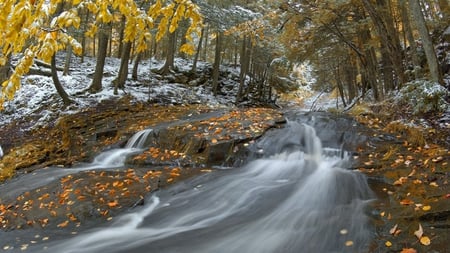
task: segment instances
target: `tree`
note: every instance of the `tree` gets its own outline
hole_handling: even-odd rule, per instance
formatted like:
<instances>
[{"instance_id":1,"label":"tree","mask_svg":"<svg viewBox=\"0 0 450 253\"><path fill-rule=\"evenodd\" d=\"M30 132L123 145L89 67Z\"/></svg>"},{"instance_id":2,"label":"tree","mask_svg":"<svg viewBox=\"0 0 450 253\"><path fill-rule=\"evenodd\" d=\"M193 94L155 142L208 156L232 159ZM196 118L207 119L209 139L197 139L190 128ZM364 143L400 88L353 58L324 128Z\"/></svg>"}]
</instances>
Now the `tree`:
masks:
<instances>
[{"instance_id":1,"label":"tree","mask_svg":"<svg viewBox=\"0 0 450 253\"><path fill-rule=\"evenodd\" d=\"M414 21L416 25L423 43L423 46L427 60L431 78L432 81L442 84L444 84L440 70L439 65L434 48L432 41L427 28L423 14L421 11L419 0L409 0L409 5L411 12L414 17Z\"/></svg>"},{"instance_id":2,"label":"tree","mask_svg":"<svg viewBox=\"0 0 450 253\"><path fill-rule=\"evenodd\" d=\"M123 15L126 19L123 42L134 42L136 54L147 49L152 37L150 31L154 27L158 28L157 39L161 39L166 30L175 31L181 18L191 21L186 33L187 44L181 46L180 50L189 53L194 53L192 33L199 33L202 19L198 6L189 0L179 0L167 1L157 0L146 9L140 8L134 1L122 0L95 0L89 1L75 0L65 1L68 9L59 13L55 10L60 0L4 0L0 6L0 67L5 66L12 55L17 55L19 60L8 80L3 81L0 96L0 110L5 100L13 98L15 93L20 87L20 81L22 76L28 73L35 58L50 62L52 57L59 51L70 45L74 53L80 55L83 49L80 43L73 37L65 31L72 27L76 29L80 29L80 11L85 14L85 23L83 27L89 27L84 34L90 37L98 36L102 46L107 41L102 28L115 22ZM94 92L101 89L101 77L103 70L100 59L95 75L96 77L90 88Z\"/></svg>"}]
</instances>

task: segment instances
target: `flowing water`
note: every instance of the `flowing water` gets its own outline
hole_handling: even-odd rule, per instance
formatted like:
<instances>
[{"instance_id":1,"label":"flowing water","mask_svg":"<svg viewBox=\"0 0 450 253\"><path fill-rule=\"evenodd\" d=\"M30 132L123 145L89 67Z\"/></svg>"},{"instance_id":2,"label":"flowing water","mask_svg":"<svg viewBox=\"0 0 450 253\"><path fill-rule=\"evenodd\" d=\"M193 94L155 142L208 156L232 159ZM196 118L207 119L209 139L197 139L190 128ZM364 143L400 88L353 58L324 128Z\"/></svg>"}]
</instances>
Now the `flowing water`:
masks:
<instances>
[{"instance_id":1,"label":"flowing water","mask_svg":"<svg viewBox=\"0 0 450 253\"><path fill-rule=\"evenodd\" d=\"M26 191L40 187L67 175L76 173L82 171L104 169L119 168L123 166L128 155L141 151L144 147L144 144L147 137L152 131L152 129L146 129L135 134L126 144L124 148L111 149L101 153L96 157L92 163L88 164L84 164L71 168L50 167L17 177L5 184L0 184L0 190L3 198L7 198L14 197Z\"/></svg>"},{"instance_id":2,"label":"flowing water","mask_svg":"<svg viewBox=\"0 0 450 253\"><path fill-rule=\"evenodd\" d=\"M257 143L258 157L243 167L218 171L180 183L169 188L154 193L145 200L145 205L133 209L122 215L109 224L86 231L78 235L34 247L32 252L120 252L201 253L256 252L260 253L319 252L366 252L373 233L368 216L365 209L373 197L364 176L356 172L345 169L349 162L347 156L340 150L327 148L325 153L312 127L294 122L289 122L286 128L275 131ZM90 169L105 161L118 165L116 157L123 155L119 152L133 152L133 147L110 151L99 156Z\"/></svg>"}]
</instances>

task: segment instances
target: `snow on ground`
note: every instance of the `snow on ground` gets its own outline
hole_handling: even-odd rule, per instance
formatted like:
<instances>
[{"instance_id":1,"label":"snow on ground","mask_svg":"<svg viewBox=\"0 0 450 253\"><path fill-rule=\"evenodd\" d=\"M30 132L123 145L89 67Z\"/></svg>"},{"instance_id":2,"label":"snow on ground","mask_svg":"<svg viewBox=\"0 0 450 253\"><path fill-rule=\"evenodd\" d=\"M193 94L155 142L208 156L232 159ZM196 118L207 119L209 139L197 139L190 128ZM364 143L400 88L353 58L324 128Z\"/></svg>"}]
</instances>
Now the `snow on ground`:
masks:
<instances>
[{"instance_id":1,"label":"snow on ground","mask_svg":"<svg viewBox=\"0 0 450 253\"><path fill-rule=\"evenodd\" d=\"M59 78L66 91L76 103L65 108L53 84L51 77L36 75L30 75L23 78L22 85L12 101L7 101L4 105L4 111L0 111L0 128L9 123L29 117L36 121L30 122L27 131L55 120L61 115L75 113L105 100L111 100L118 99L126 95L130 96L134 102L156 101L163 96L171 100L163 102L171 104L200 103L215 106L222 104L228 104L232 101L225 97L214 97L208 87L188 87L184 85L156 79L154 74L150 74L150 69L160 68L163 62L152 60L142 61L139 66L138 81L127 80L124 91L119 89L119 95L114 95L111 83L117 75L120 64L120 59L112 58L107 58L104 70L103 85L103 90L93 95L85 90L90 86L95 68L95 59L86 57L82 64L78 57L73 57L71 67L70 74L65 76L59 73ZM185 70L189 69L189 63L177 58L176 64L180 69ZM199 63L198 69L207 68L207 63ZM58 65L62 65L63 55L58 58ZM130 72L133 67L130 63Z\"/></svg>"}]
</instances>

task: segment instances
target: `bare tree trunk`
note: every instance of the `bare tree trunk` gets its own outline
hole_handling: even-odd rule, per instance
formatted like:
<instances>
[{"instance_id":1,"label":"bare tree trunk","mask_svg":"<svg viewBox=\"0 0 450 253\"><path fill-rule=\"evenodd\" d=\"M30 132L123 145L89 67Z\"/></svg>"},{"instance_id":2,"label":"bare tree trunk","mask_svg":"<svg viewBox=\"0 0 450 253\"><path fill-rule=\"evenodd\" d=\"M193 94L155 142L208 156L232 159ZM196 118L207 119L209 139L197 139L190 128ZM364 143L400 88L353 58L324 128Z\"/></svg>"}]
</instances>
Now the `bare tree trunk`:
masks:
<instances>
[{"instance_id":1,"label":"bare tree trunk","mask_svg":"<svg viewBox=\"0 0 450 253\"><path fill-rule=\"evenodd\" d=\"M364 6L372 20L374 24L376 30L378 34L383 41L383 46L385 46L389 54L389 58L395 71L400 83L403 84L405 81L404 75L403 60L402 51L401 47L399 43L398 34L393 26L392 19L387 17L389 15L380 15L380 13L375 7L370 0L362 0ZM383 0L378 3L381 9L386 8L385 0Z\"/></svg>"},{"instance_id":2,"label":"bare tree trunk","mask_svg":"<svg viewBox=\"0 0 450 253\"><path fill-rule=\"evenodd\" d=\"M443 85L444 84L441 72L440 73L439 65L432 41L422 12L421 11L419 0L409 0L409 6L421 38L423 43L423 47L425 52L430 73L431 80L435 82L439 83Z\"/></svg>"},{"instance_id":3,"label":"bare tree trunk","mask_svg":"<svg viewBox=\"0 0 450 253\"><path fill-rule=\"evenodd\" d=\"M89 92L95 93L101 90L102 90L102 84L103 72L106 58L108 43L108 35L104 29L100 29L98 33L98 50L96 66L94 75L93 80L89 88Z\"/></svg>"},{"instance_id":4,"label":"bare tree trunk","mask_svg":"<svg viewBox=\"0 0 450 253\"><path fill-rule=\"evenodd\" d=\"M248 40L246 36L244 36L242 44L241 55L240 62L241 66L240 73L240 82L238 92L237 94L235 103L237 104L242 101L244 88L245 84L245 80L249 69L250 61L250 49L248 44L249 44Z\"/></svg>"},{"instance_id":5,"label":"bare tree trunk","mask_svg":"<svg viewBox=\"0 0 450 253\"><path fill-rule=\"evenodd\" d=\"M201 33L200 38L198 43L196 52L194 58L193 65L191 71L193 73L195 73L196 72L197 64L201 49L202 49L202 46L205 30L204 26L201 30Z\"/></svg>"},{"instance_id":6,"label":"bare tree trunk","mask_svg":"<svg viewBox=\"0 0 450 253\"><path fill-rule=\"evenodd\" d=\"M174 60L176 48L176 31L173 32L168 34L168 39L165 63L158 71L159 74L164 75L168 73L173 69L174 69Z\"/></svg>"},{"instance_id":7,"label":"bare tree trunk","mask_svg":"<svg viewBox=\"0 0 450 253\"><path fill-rule=\"evenodd\" d=\"M407 3L407 0L400 0L399 3L399 7L401 14L402 23L404 28L405 35L409 45L411 59L413 67L414 78L418 78L420 73L417 72L419 72L418 68L420 67L420 61L417 55L417 48L412 31L409 15Z\"/></svg>"},{"instance_id":8,"label":"bare tree trunk","mask_svg":"<svg viewBox=\"0 0 450 253\"><path fill-rule=\"evenodd\" d=\"M123 46L123 49L121 59L121 63L120 65L118 77L113 81L114 87L114 94L117 95L118 93L118 89L124 89L125 83L128 76L128 64L130 57L132 43L130 42L125 42Z\"/></svg>"},{"instance_id":9,"label":"bare tree trunk","mask_svg":"<svg viewBox=\"0 0 450 253\"><path fill-rule=\"evenodd\" d=\"M87 30L87 26L89 18L89 10L86 10L84 23L83 26L82 33L81 48L82 46L81 60L82 64L84 61L84 57L86 54L86 37L85 33Z\"/></svg>"},{"instance_id":10,"label":"bare tree trunk","mask_svg":"<svg viewBox=\"0 0 450 253\"><path fill-rule=\"evenodd\" d=\"M70 66L71 62L72 50L72 46L70 44L66 46L68 47L67 48L65 58L65 62L64 66L63 75L68 75L69 73Z\"/></svg>"},{"instance_id":11,"label":"bare tree trunk","mask_svg":"<svg viewBox=\"0 0 450 253\"><path fill-rule=\"evenodd\" d=\"M69 96L65 91L59 80L57 71L56 64L55 55L53 55L51 59L51 68L52 78L53 82L58 94L59 94L62 99L65 106L69 105L74 102L69 98Z\"/></svg>"},{"instance_id":12,"label":"bare tree trunk","mask_svg":"<svg viewBox=\"0 0 450 253\"><path fill-rule=\"evenodd\" d=\"M143 56L143 55L142 51L141 53L137 53L139 54L137 55L133 66L132 75L132 79L135 81L139 80L138 79L138 68L141 60Z\"/></svg>"},{"instance_id":13,"label":"bare tree trunk","mask_svg":"<svg viewBox=\"0 0 450 253\"><path fill-rule=\"evenodd\" d=\"M202 59L203 57L203 61L207 61L208 42L209 32L209 26L206 26L205 31L204 39L203 54Z\"/></svg>"},{"instance_id":14,"label":"bare tree trunk","mask_svg":"<svg viewBox=\"0 0 450 253\"><path fill-rule=\"evenodd\" d=\"M212 89L214 96L216 96L220 87L219 86L219 82L218 82L220 71L221 56L222 46L222 39L223 35L221 31L218 31L216 39L215 56L214 65L213 63L212 85Z\"/></svg>"}]
</instances>

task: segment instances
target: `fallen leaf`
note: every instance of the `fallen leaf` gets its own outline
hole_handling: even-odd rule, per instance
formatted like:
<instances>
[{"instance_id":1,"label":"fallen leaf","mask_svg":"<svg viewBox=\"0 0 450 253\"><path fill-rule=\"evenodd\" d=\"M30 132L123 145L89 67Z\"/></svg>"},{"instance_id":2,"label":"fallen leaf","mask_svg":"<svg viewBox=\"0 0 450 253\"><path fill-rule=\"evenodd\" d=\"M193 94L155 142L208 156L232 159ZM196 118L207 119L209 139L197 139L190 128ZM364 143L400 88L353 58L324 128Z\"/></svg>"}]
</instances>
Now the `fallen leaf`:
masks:
<instances>
[{"instance_id":1,"label":"fallen leaf","mask_svg":"<svg viewBox=\"0 0 450 253\"><path fill-rule=\"evenodd\" d=\"M67 220L57 225L57 227L62 228L66 227L68 225L69 221L70 220Z\"/></svg>"},{"instance_id":2,"label":"fallen leaf","mask_svg":"<svg viewBox=\"0 0 450 253\"><path fill-rule=\"evenodd\" d=\"M394 227L390 229L389 233L393 235L394 233L395 235L396 230L397 232L398 224L394 224L396 225Z\"/></svg>"},{"instance_id":3,"label":"fallen leaf","mask_svg":"<svg viewBox=\"0 0 450 253\"><path fill-rule=\"evenodd\" d=\"M407 182L407 177L401 177L392 184L398 186L403 184Z\"/></svg>"},{"instance_id":4,"label":"fallen leaf","mask_svg":"<svg viewBox=\"0 0 450 253\"><path fill-rule=\"evenodd\" d=\"M431 210L431 206L427 205L425 206L423 206L422 209L423 211L427 211Z\"/></svg>"},{"instance_id":5,"label":"fallen leaf","mask_svg":"<svg viewBox=\"0 0 450 253\"><path fill-rule=\"evenodd\" d=\"M417 251L415 249L411 248L403 248L401 252L399 253L417 253Z\"/></svg>"},{"instance_id":6,"label":"fallen leaf","mask_svg":"<svg viewBox=\"0 0 450 253\"><path fill-rule=\"evenodd\" d=\"M389 241L386 241L385 244L387 247L391 247L392 245L393 244Z\"/></svg>"},{"instance_id":7,"label":"fallen leaf","mask_svg":"<svg viewBox=\"0 0 450 253\"><path fill-rule=\"evenodd\" d=\"M354 242L353 244L353 241L346 241L345 244L347 247L353 246Z\"/></svg>"},{"instance_id":8,"label":"fallen leaf","mask_svg":"<svg viewBox=\"0 0 450 253\"><path fill-rule=\"evenodd\" d=\"M119 204L117 200L112 201L108 202L108 206L111 207L115 207L119 205Z\"/></svg>"},{"instance_id":9,"label":"fallen leaf","mask_svg":"<svg viewBox=\"0 0 450 253\"><path fill-rule=\"evenodd\" d=\"M409 199L404 199L400 201L400 204L405 205L410 205L414 204L414 201L413 201Z\"/></svg>"},{"instance_id":10,"label":"fallen leaf","mask_svg":"<svg viewBox=\"0 0 450 253\"><path fill-rule=\"evenodd\" d=\"M423 229L420 223L419 224L419 228L418 230L414 232L414 235L420 240L423 235L424 231L423 233Z\"/></svg>"},{"instance_id":11,"label":"fallen leaf","mask_svg":"<svg viewBox=\"0 0 450 253\"><path fill-rule=\"evenodd\" d=\"M431 244L431 239L430 241L429 237L425 236L422 236L420 239L420 243L423 245L427 246Z\"/></svg>"},{"instance_id":12,"label":"fallen leaf","mask_svg":"<svg viewBox=\"0 0 450 253\"><path fill-rule=\"evenodd\" d=\"M438 184L436 182L432 182L428 185L435 187L438 187Z\"/></svg>"}]
</instances>

